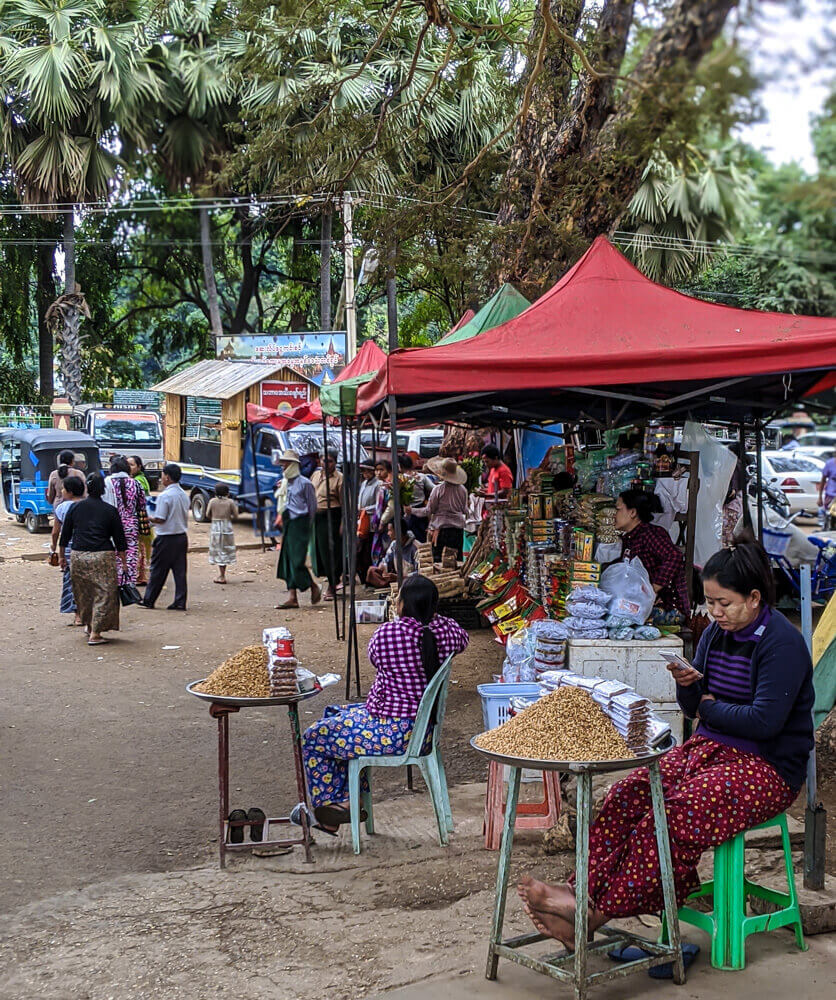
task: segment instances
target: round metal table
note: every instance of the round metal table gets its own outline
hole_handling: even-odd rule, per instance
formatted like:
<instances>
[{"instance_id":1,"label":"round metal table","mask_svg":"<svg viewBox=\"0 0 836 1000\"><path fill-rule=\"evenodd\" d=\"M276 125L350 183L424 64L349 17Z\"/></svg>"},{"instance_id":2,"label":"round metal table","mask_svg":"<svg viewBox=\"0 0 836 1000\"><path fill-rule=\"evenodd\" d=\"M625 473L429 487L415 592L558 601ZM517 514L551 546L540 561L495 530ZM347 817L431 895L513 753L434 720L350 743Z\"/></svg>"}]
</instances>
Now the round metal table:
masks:
<instances>
[{"instance_id":1,"label":"round metal table","mask_svg":"<svg viewBox=\"0 0 836 1000\"><path fill-rule=\"evenodd\" d=\"M242 708L287 706L294 757L298 801L309 805L301 751L301 735L297 704L318 694L318 690L301 693L290 697L244 698L227 697L208 694L195 690L196 685L203 684L205 679L191 682L186 687L187 692L208 703L210 715L218 721L219 849L219 867L225 868L226 853L231 851L244 852L259 849L274 849L299 845L304 848L306 862L313 862L310 848L313 843L305 809L301 811L301 837L270 840L270 827L290 823L289 816L265 818L262 841L253 841L248 835L241 844L229 842L231 827L250 828L248 821L228 822L229 804L229 738L228 717Z\"/></svg>"},{"instance_id":2,"label":"round metal table","mask_svg":"<svg viewBox=\"0 0 836 1000\"><path fill-rule=\"evenodd\" d=\"M563 982L573 983L575 1000L585 1000L590 986L616 979L666 963L672 963L674 983L681 984L685 981L667 823L659 761L675 744L671 743L648 755L636 758L591 762L538 760L508 756L485 750L476 744L474 736L470 745L487 759L510 767L503 831L498 863L495 903L488 952L486 978L496 980L499 958L504 958ZM531 933L503 940L502 934L522 768L574 773L577 780L576 882L575 951L535 957L520 950L530 945L551 939L541 933ZM648 767L669 944L661 944L628 931L605 926L596 931L603 941L588 941L588 910L589 830L591 823L593 774L631 770L642 765ZM603 953L630 943L648 952L648 957L619 964L600 972L588 972L588 956Z\"/></svg>"}]
</instances>

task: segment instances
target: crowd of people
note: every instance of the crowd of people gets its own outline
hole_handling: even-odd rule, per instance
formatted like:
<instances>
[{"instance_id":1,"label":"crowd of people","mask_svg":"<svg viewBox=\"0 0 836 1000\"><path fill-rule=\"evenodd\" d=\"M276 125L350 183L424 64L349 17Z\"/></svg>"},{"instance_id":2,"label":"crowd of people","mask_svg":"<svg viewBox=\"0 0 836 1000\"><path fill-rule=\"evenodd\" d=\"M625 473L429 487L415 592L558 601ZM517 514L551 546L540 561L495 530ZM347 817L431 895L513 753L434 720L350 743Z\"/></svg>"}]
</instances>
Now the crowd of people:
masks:
<instances>
[{"instance_id":1,"label":"crowd of people","mask_svg":"<svg viewBox=\"0 0 836 1000\"><path fill-rule=\"evenodd\" d=\"M386 458L359 464L357 522L351 530L343 522L344 476L337 466L337 452L302 456L288 449L278 459L282 471L275 488L275 521L280 540L276 574L288 591L275 606L281 611L300 607L300 593L310 592L312 605L335 599L345 582L343 537L346 530L357 531L356 573L361 587L387 588L398 579L398 561L405 576L419 572L419 545L429 542L436 562L446 549L463 559L481 518L484 501L506 499L513 485L513 474L495 445L483 443L479 452L482 462L481 482L467 490L467 473L456 457L440 455L423 463L411 454L399 454L397 475ZM153 497L139 456L115 456L107 472L86 476L73 465L73 452L61 453L59 468L49 476L47 495L55 510L51 561L63 568L60 610L73 616L71 625L83 627L90 645L108 642L102 633L119 629L120 606L131 605L153 610L170 572L175 593L166 610L186 610L189 497L180 486L181 469L175 462L163 467L160 495ZM652 524L654 498L629 490L618 499L616 524L622 534L622 558L640 556L658 596L659 614L678 619L688 616L683 558L665 530ZM215 584L227 584L227 568L237 562L234 528L239 509L226 484L218 483L206 510L210 523L208 560L216 569ZM402 516L399 526L395 521L394 489L400 490Z\"/></svg>"},{"instance_id":2,"label":"crowd of people","mask_svg":"<svg viewBox=\"0 0 836 1000\"><path fill-rule=\"evenodd\" d=\"M168 463L162 471L160 494L152 500L142 461L138 456L115 456L106 475L96 472L86 476L74 467L74 454L67 450L59 455L59 466L49 477L47 493L54 515L50 561L62 569L62 584L59 608L62 613L73 616L69 626L83 628L88 645L101 645L110 641L103 633L119 630L121 606L131 605L152 610L170 572L174 575L174 599L167 610L186 610L187 597L186 566L188 543L189 499L179 485L181 470L176 463ZM225 567L236 559L230 519L238 512L232 500L223 501L227 487L219 486L214 501L210 561L219 564L220 574L217 582L223 582Z\"/></svg>"}]
</instances>

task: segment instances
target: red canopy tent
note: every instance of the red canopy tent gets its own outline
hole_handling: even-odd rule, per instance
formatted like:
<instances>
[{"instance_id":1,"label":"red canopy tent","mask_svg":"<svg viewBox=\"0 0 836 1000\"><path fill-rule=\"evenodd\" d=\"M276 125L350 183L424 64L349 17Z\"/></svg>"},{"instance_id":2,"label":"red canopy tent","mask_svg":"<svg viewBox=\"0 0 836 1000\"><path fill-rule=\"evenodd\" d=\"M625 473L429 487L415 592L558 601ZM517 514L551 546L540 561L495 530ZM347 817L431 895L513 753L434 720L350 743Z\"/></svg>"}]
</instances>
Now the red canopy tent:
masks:
<instances>
[{"instance_id":1,"label":"red canopy tent","mask_svg":"<svg viewBox=\"0 0 836 1000\"><path fill-rule=\"evenodd\" d=\"M452 345L394 352L376 377L358 391L358 410L370 410L391 393L398 398L400 415L432 414L435 419L471 418L494 419L502 413L519 420L559 419L580 409L600 414L603 401L622 406L623 416L706 412L712 408L735 418L761 415L810 389L836 364L836 319L741 310L692 298L650 281L603 237L598 237L587 252L550 291L513 319L468 341Z\"/></svg>"},{"instance_id":2,"label":"red canopy tent","mask_svg":"<svg viewBox=\"0 0 836 1000\"><path fill-rule=\"evenodd\" d=\"M266 423L278 430L289 430L301 424L321 422L323 418L320 402L318 400L304 403L290 410L280 411L251 403L247 403L247 421L251 423ZM335 377L334 383L344 382L349 379L378 371L385 363L387 356L374 341L365 341L353 360Z\"/></svg>"}]
</instances>

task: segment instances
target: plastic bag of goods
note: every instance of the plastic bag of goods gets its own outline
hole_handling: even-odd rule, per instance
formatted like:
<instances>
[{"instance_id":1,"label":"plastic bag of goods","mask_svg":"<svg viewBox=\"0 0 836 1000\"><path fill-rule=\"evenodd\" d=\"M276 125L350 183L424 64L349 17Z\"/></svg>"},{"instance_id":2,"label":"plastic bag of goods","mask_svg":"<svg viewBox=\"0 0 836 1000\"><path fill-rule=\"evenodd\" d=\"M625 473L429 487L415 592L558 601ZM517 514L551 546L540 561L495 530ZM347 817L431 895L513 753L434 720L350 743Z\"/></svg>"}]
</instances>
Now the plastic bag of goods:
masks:
<instances>
[{"instance_id":1,"label":"plastic bag of goods","mask_svg":"<svg viewBox=\"0 0 836 1000\"><path fill-rule=\"evenodd\" d=\"M613 564L605 570L601 577L600 588L611 595L609 610L612 615L628 619L635 625L643 625L652 610L656 597L647 572L640 559L636 558Z\"/></svg>"},{"instance_id":2,"label":"plastic bag of goods","mask_svg":"<svg viewBox=\"0 0 836 1000\"><path fill-rule=\"evenodd\" d=\"M506 657L503 666L502 674L504 682L526 682L533 681L535 676L534 663L534 637L528 627L520 629L508 636L505 649Z\"/></svg>"}]
</instances>

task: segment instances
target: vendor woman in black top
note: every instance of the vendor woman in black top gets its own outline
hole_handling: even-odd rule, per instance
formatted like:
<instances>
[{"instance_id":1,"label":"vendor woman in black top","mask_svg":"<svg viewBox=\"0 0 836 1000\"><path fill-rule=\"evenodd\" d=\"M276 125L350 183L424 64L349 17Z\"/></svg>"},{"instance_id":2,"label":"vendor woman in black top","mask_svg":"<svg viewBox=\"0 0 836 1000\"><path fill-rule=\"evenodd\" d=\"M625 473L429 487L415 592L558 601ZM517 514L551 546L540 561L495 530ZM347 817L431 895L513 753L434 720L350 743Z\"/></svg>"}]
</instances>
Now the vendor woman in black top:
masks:
<instances>
[{"instance_id":1,"label":"vendor woman in black top","mask_svg":"<svg viewBox=\"0 0 836 1000\"><path fill-rule=\"evenodd\" d=\"M98 473L87 477L88 498L73 505L65 517L59 541L60 566L66 568L65 550L71 542L72 552L70 574L73 592L79 615L85 627L88 645L99 645L108 642L100 633L119 629L120 604L118 591L116 559L118 554L124 565L127 554L127 543L122 522L116 509L102 500L105 487L104 479Z\"/></svg>"}]
</instances>

